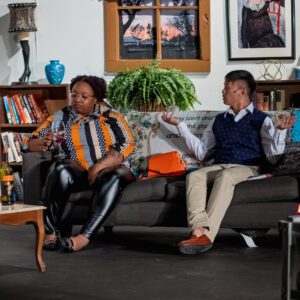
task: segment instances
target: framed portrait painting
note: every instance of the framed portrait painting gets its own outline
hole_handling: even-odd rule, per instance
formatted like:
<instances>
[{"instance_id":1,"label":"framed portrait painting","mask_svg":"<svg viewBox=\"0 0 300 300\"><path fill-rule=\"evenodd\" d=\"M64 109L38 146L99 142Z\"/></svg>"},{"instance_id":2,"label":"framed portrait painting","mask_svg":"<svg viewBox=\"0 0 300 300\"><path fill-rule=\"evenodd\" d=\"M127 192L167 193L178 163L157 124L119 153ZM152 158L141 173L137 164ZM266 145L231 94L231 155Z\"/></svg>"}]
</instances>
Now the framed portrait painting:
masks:
<instances>
[{"instance_id":1,"label":"framed portrait painting","mask_svg":"<svg viewBox=\"0 0 300 300\"><path fill-rule=\"evenodd\" d=\"M295 55L294 0L226 0L226 12L227 34L228 60L248 60L271 59L294 59Z\"/></svg>"}]
</instances>

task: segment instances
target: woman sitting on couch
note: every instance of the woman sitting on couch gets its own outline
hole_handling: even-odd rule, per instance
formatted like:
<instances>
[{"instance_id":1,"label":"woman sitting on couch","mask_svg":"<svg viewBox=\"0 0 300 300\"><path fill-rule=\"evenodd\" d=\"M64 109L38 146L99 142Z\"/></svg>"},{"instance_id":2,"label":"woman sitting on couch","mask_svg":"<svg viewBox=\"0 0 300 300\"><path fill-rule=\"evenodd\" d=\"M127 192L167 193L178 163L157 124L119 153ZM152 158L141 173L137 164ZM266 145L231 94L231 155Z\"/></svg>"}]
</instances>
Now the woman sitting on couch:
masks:
<instances>
[{"instance_id":1,"label":"woman sitting on couch","mask_svg":"<svg viewBox=\"0 0 300 300\"><path fill-rule=\"evenodd\" d=\"M46 236L43 247L48 250L55 250L62 246L66 252L79 251L88 244L91 238L103 223L115 205L122 187L133 179L132 173L125 167L127 158L134 150L133 137L123 116L112 109L104 102L106 91L106 84L105 80L95 76L78 76L71 81L71 105L60 110L50 117L32 134L32 138L29 142L29 151L43 151L53 145L54 136L53 125L58 122L63 122L65 127L64 140L61 145L66 159L56 160L49 169L43 194L43 199L47 209L45 215L45 224ZM70 237L70 226L68 219L71 213L65 210L70 193L86 189L92 185L95 191L92 198L92 212L83 226L80 234L74 237ZM57 237L60 232L61 240Z\"/></svg>"}]
</instances>

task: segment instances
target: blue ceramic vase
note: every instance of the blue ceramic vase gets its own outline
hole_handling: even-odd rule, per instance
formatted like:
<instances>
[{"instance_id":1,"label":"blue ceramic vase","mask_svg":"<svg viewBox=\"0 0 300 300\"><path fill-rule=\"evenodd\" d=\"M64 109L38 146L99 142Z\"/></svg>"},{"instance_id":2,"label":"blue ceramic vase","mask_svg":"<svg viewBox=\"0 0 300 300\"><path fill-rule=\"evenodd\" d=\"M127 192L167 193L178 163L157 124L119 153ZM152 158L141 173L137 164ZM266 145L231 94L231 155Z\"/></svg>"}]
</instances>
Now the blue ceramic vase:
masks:
<instances>
[{"instance_id":1,"label":"blue ceramic vase","mask_svg":"<svg viewBox=\"0 0 300 300\"><path fill-rule=\"evenodd\" d=\"M47 64L45 67L45 71L47 79L48 80L50 84L59 84L62 82L65 72L65 67L63 64L59 63L59 60L50 60L50 64Z\"/></svg>"}]
</instances>

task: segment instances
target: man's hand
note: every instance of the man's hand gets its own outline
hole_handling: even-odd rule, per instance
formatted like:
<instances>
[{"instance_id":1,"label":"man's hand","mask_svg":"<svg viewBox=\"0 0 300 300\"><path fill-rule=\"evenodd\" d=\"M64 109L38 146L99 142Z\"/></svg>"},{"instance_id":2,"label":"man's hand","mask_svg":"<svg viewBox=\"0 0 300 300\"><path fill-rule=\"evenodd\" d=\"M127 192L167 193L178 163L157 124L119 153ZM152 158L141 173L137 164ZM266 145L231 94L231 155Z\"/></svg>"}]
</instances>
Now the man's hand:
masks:
<instances>
[{"instance_id":1,"label":"man's hand","mask_svg":"<svg viewBox=\"0 0 300 300\"><path fill-rule=\"evenodd\" d=\"M296 120L296 116L294 115L290 116L287 116L278 120L277 129L282 129L280 130L286 129L290 129L294 124Z\"/></svg>"},{"instance_id":2,"label":"man's hand","mask_svg":"<svg viewBox=\"0 0 300 300\"><path fill-rule=\"evenodd\" d=\"M171 112L164 112L162 116L162 120L169 124L177 126L180 122L180 120L176 119L178 118L173 117L173 113Z\"/></svg>"}]
</instances>

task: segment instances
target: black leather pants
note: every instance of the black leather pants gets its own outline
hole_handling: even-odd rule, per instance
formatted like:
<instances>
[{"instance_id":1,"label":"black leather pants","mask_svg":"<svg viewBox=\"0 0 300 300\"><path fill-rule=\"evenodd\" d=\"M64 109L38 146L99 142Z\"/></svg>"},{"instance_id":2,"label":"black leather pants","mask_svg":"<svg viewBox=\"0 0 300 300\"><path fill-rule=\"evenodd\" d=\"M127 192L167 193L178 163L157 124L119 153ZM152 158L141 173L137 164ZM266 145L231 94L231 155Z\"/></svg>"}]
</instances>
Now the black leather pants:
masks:
<instances>
[{"instance_id":1,"label":"black leather pants","mask_svg":"<svg viewBox=\"0 0 300 300\"><path fill-rule=\"evenodd\" d=\"M80 233L89 239L97 232L99 228L104 222L111 212L115 206L119 198L120 193L126 184L134 179L130 172L129 174L127 169L123 168L108 168L99 173L97 178L95 186L95 190L92 201L91 213L87 222L83 226Z\"/></svg>"},{"instance_id":2,"label":"black leather pants","mask_svg":"<svg viewBox=\"0 0 300 300\"><path fill-rule=\"evenodd\" d=\"M72 205L67 205L70 193L83 190L89 188L87 177L88 173L80 165L73 161L69 160L57 162L52 165L49 171L45 187L44 200L47 207L45 218L45 226L47 235L51 233L56 234L60 232L62 236L69 236L71 227L70 220L72 213ZM109 215L117 202L122 188L129 182L133 180L131 173L125 167L114 167L105 169L99 173L93 186L94 190L91 203L90 216L87 216L87 221L83 226L81 232L89 239L96 233L98 229Z\"/></svg>"},{"instance_id":3,"label":"black leather pants","mask_svg":"<svg viewBox=\"0 0 300 300\"><path fill-rule=\"evenodd\" d=\"M88 186L87 175L87 171L77 163L71 160L66 160L62 161L58 161L52 164L48 172L48 173L43 191L43 202L47 208L44 215L45 227L46 234L57 234L61 227L61 219L64 212L67 201L71 192L81 191L83 189Z\"/></svg>"}]
</instances>

